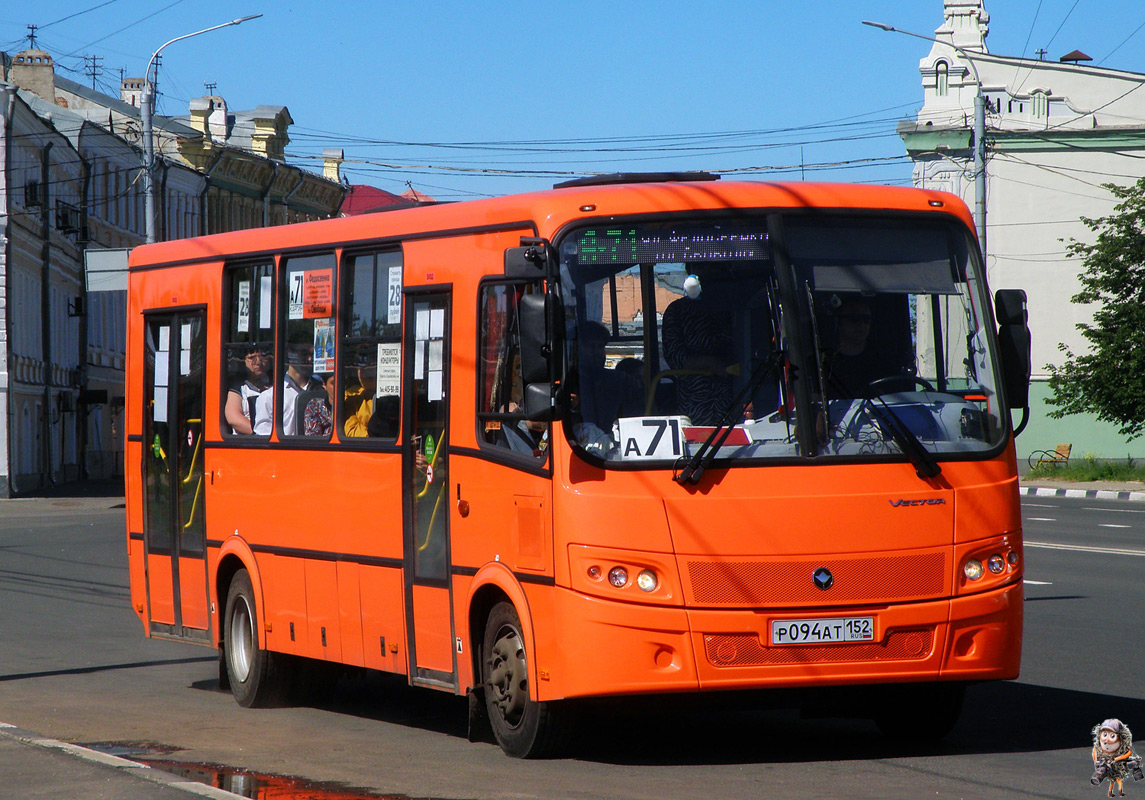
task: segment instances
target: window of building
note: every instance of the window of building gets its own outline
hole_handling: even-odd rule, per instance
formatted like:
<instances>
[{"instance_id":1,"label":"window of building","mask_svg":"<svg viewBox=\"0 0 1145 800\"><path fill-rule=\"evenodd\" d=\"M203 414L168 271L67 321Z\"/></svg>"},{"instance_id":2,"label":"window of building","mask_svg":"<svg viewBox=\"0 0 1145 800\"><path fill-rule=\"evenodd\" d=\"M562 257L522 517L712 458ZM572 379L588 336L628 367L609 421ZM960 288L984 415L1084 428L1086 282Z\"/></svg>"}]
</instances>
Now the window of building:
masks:
<instances>
[{"instance_id":1,"label":"window of building","mask_svg":"<svg viewBox=\"0 0 1145 800\"><path fill-rule=\"evenodd\" d=\"M949 64L943 60L936 63L936 92L937 96L944 97L948 95L949 91Z\"/></svg>"},{"instance_id":2,"label":"window of building","mask_svg":"<svg viewBox=\"0 0 1145 800\"><path fill-rule=\"evenodd\" d=\"M548 423L527 421L522 411L523 394L518 317L517 310L521 297L529 290L525 284L496 283L483 286L480 296L480 339L478 361L479 398L478 403L478 439L482 446L496 448L541 462L547 454L549 439Z\"/></svg>"},{"instance_id":3,"label":"window of building","mask_svg":"<svg viewBox=\"0 0 1145 800\"><path fill-rule=\"evenodd\" d=\"M402 308L402 254L397 249L349 255L343 259L345 297L344 302L345 316L340 343L342 387L337 416L340 434L344 438L369 438L393 441L398 436L400 414L401 338Z\"/></svg>"},{"instance_id":4,"label":"window of building","mask_svg":"<svg viewBox=\"0 0 1145 800\"><path fill-rule=\"evenodd\" d=\"M1048 95L1044 92L1035 92L1032 97L1032 113L1035 118L1044 118L1048 117Z\"/></svg>"},{"instance_id":5,"label":"window of building","mask_svg":"<svg viewBox=\"0 0 1145 800\"><path fill-rule=\"evenodd\" d=\"M223 348L226 392L224 398L222 428L224 435L269 435L272 420L267 417L259 427L256 409L260 396L266 392L268 401L273 399L271 377L274 373L274 265L270 261L256 264L237 266L227 270L225 279L229 300L225 322L226 332Z\"/></svg>"}]
</instances>

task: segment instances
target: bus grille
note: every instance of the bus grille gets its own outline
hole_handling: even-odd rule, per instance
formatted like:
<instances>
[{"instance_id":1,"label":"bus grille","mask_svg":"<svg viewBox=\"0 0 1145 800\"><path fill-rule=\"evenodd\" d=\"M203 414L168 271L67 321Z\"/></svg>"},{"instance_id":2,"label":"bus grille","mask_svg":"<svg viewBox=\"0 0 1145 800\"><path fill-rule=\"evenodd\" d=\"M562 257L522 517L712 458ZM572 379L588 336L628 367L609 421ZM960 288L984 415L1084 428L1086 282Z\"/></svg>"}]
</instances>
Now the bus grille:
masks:
<instances>
[{"instance_id":1,"label":"bus grille","mask_svg":"<svg viewBox=\"0 0 1145 800\"><path fill-rule=\"evenodd\" d=\"M942 596L946 587L946 556L942 551L898 556L826 557L810 560L788 561L691 561L686 565L690 585L686 594L689 604L724 606L771 606L788 607L891 602L924 599ZM834 576L833 586L825 591L816 588L812 580L813 571L826 566Z\"/></svg>"},{"instance_id":2,"label":"bus grille","mask_svg":"<svg viewBox=\"0 0 1145 800\"><path fill-rule=\"evenodd\" d=\"M714 634L703 636L707 660L715 667L741 667L879 661L895 661L927 658L931 654L934 638L934 627L890 631L882 642L847 643L822 645L767 647L761 643L759 636L752 634Z\"/></svg>"}]
</instances>

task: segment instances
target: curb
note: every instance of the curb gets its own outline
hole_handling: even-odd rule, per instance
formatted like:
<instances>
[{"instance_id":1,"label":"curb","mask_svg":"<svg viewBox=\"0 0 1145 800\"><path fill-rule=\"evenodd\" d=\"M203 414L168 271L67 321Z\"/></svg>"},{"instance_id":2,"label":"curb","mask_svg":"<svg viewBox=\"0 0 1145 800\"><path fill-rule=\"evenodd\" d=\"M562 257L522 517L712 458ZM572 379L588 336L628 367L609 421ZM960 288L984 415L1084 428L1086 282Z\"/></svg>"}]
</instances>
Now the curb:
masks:
<instances>
[{"instance_id":1,"label":"curb","mask_svg":"<svg viewBox=\"0 0 1145 800\"><path fill-rule=\"evenodd\" d=\"M136 779L145 780L185 792L214 800L246 800L242 796L204 784L192 781L144 764L62 741L48 738L0 721L0 736L33 746L54 751L117 770L121 774Z\"/></svg>"},{"instance_id":2,"label":"curb","mask_svg":"<svg viewBox=\"0 0 1145 800\"><path fill-rule=\"evenodd\" d=\"M1145 492L1140 492L1086 489L1075 489L1040 487L1019 487L1019 494L1023 496L1094 499L1145 502Z\"/></svg>"}]
</instances>

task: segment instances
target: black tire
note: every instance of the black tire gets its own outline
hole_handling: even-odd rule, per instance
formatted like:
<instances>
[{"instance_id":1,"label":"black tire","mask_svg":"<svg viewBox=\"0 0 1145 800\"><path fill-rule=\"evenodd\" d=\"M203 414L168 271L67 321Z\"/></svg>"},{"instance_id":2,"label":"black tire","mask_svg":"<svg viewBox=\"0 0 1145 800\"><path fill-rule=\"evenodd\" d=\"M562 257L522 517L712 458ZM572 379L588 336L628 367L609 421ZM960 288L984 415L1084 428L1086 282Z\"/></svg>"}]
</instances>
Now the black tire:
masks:
<instances>
[{"instance_id":1,"label":"black tire","mask_svg":"<svg viewBox=\"0 0 1145 800\"><path fill-rule=\"evenodd\" d=\"M219 690L229 693L231 686L226 662L225 649L221 643L218 649L218 672Z\"/></svg>"},{"instance_id":2,"label":"black tire","mask_svg":"<svg viewBox=\"0 0 1145 800\"><path fill-rule=\"evenodd\" d=\"M932 683L928 684L910 684L888 688L879 698L879 707L874 716L874 721L884 735L893 740L921 743L931 743L939 741L951 732L960 717L964 699L965 685L960 683Z\"/></svg>"},{"instance_id":3,"label":"black tire","mask_svg":"<svg viewBox=\"0 0 1145 800\"><path fill-rule=\"evenodd\" d=\"M555 703L533 701L529 696L529 669L520 620L512 604L503 601L492 608L486 623L482 659L485 704L495 739L507 755L520 758L537 758L553 755L563 746L568 732L568 721Z\"/></svg>"},{"instance_id":4,"label":"black tire","mask_svg":"<svg viewBox=\"0 0 1145 800\"><path fill-rule=\"evenodd\" d=\"M282 657L262 648L257 622L257 608L251 581L247 570L239 570L234 576L229 588L224 619L224 648L225 666L231 692L237 702L244 707L268 707L282 703L286 675Z\"/></svg>"}]
</instances>

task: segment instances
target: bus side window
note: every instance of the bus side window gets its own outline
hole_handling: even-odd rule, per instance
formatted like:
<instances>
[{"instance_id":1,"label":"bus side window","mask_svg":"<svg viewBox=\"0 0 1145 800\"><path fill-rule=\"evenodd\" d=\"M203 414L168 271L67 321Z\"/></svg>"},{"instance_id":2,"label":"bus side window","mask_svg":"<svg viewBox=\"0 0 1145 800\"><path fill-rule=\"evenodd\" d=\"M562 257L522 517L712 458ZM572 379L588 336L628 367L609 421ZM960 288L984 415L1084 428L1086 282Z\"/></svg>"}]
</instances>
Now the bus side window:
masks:
<instances>
[{"instance_id":1,"label":"bus side window","mask_svg":"<svg viewBox=\"0 0 1145 800\"><path fill-rule=\"evenodd\" d=\"M502 284L483 285L480 303L481 315L480 322L479 371L480 389L478 409L478 439L483 447L500 448L539 460L545 457L549 443L547 423L527 421L521 411L523 390L517 311L517 306L526 289L522 284Z\"/></svg>"},{"instance_id":2,"label":"bus side window","mask_svg":"<svg viewBox=\"0 0 1145 800\"><path fill-rule=\"evenodd\" d=\"M225 278L229 301L225 323L226 333L223 344L224 384L226 388L221 417L221 428L224 436L248 436L254 433L256 401L263 392L273 392L271 378L274 373L274 264L268 263L239 266L227 269Z\"/></svg>"},{"instance_id":3,"label":"bus side window","mask_svg":"<svg viewBox=\"0 0 1145 800\"><path fill-rule=\"evenodd\" d=\"M341 390L337 398L339 435L342 439L367 437L372 439L394 441L398 435L400 407L402 289L402 256L401 251L390 250L349 255L343 258L344 320L340 342Z\"/></svg>"},{"instance_id":4,"label":"bus side window","mask_svg":"<svg viewBox=\"0 0 1145 800\"><path fill-rule=\"evenodd\" d=\"M256 404L256 431L269 426L266 417L271 417L281 435L329 439L332 431L332 408L325 401L325 384L334 371L336 326L334 291L335 257L333 252L294 256L281 261L286 280L283 300L286 304L285 341L285 363L281 366L275 382L281 396L280 404L262 401Z\"/></svg>"}]
</instances>

